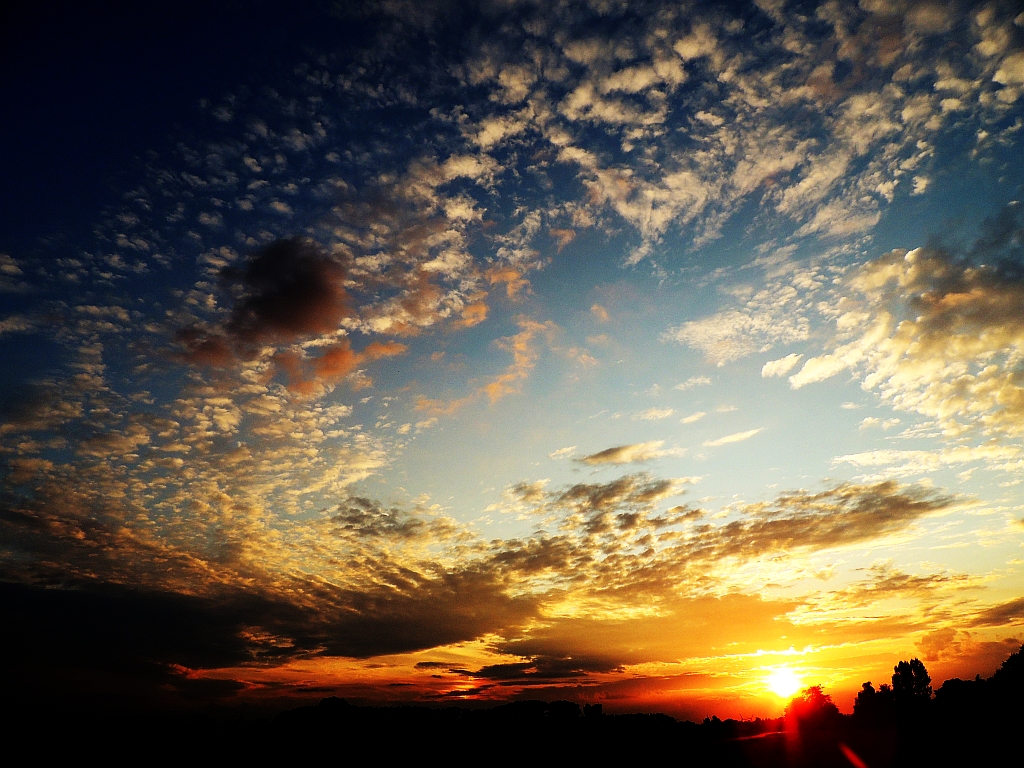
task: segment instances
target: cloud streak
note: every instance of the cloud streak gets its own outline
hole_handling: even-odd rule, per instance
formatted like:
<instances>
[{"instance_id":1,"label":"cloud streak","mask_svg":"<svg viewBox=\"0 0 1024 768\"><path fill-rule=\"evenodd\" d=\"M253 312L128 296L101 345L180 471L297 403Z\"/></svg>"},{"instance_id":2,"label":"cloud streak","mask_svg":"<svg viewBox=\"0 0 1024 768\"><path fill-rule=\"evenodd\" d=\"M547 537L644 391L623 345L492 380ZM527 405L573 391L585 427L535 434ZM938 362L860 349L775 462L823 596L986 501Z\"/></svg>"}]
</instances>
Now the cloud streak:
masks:
<instances>
[{"instance_id":1,"label":"cloud streak","mask_svg":"<svg viewBox=\"0 0 1024 768\"><path fill-rule=\"evenodd\" d=\"M762 432L763 428L754 429L732 434L702 443L706 447L717 447L747 440Z\"/></svg>"},{"instance_id":2,"label":"cloud streak","mask_svg":"<svg viewBox=\"0 0 1024 768\"><path fill-rule=\"evenodd\" d=\"M593 466L609 464L613 465L644 462L669 455L679 455L678 449L663 449L664 441L658 441L623 445L610 448L576 459L581 463Z\"/></svg>"}]
</instances>

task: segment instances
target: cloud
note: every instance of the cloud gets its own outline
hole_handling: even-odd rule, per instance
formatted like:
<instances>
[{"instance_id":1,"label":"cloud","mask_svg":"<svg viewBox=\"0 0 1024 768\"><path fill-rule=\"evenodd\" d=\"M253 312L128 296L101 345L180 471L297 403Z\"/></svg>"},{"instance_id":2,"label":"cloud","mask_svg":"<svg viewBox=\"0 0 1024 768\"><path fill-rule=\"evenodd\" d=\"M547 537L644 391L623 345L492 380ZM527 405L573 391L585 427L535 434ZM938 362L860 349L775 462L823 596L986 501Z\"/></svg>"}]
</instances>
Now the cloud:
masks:
<instances>
[{"instance_id":1,"label":"cloud","mask_svg":"<svg viewBox=\"0 0 1024 768\"><path fill-rule=\"evenodd\" d=\"M686 345L702 352L708 361L720 366L757 352L766 352L777 346L807 340L810 332L809 316L814 306L813 294L822 285L822 275L817 268L797 269L781 278L770 279L765 288L748 294L739 309L726 309L705 318L684 323L666 330L661 339Z\"/></svg>"},{"instance_id":2,"label":"cloud","mask_svg":"<svg viewBox=\"0 0 1024 768\"><path fill-rule=\"evenodd\" d=\"M226 327L227 332L244 343L287 342L334 331L350 312L347 295L343 285L345 274L341 266L312 241L300 238L291 238L276 241L257 252L243 267L228 266L222 272L222 278L230 286L241 291L234 303Z\"/></svg>"},{"instance_id":3,"label":"cloud","mask_svg":"<svg viewBox=\"0 0 1024 768\"><path fill-rule=\"evenodd\" d=\"M124 642L136 644L125 663L141 658L195 668L241 664L256 658L297 658L310 654L361 656L403 652L464 640L517 624L533 611L534 600L507 595L493 571L419 569L401 551L441 540L457 541L460 533L447 518L426 512L386 507L363 497L351 497L322 521L292 527L289 545L245 519L233 524L229 515L218 524L222 536L234 529L241 535L231 544L214 536L206 540L204 553L186 551L158 539L132 534L117 523L118 510L112 507L106 520L67 501L0 511L0 528L11 551L19 551L20 558L3 562L4 582L23 582L26 603L37 605L35 620L23 624L18 642L27 641L36 627L51 633L64 622L80 625L68 635L56 634L51 646L83 632L118 635L124 625L145 624L147 629L127 631L104 654L116 655ZM308 582L304 598L289 587L307 580L300 572L327 574L330 559L374 555L369 570L347 566L336 572L337 580ZM105 594L126 605L122 611L114 605L85 622L77 612L57 608L55 614L68 613L58 622L43 610L47 604L68 605L110 602ZM294 573L282 582L270 574L292 560L297 548L312 557ZM34 583L77 586L48 593ZM182 605L197 615L185 620ZM218 620L202 619L204 613L217 614ZM98 551L106 553L101 561L92 556ZM80 649L88 657L92 643ZM471 570L482 564L466 562Z\"/></svg>"},{"instance_id":4,"label":"cloud","mask_svg":"<svg viewBox=\"0 0 1024 768\"><path fill-rule=\"evenodd\" d=\"M618 446L610 448L582 457L576 461L590 465L618 464L642 462L668 455L678 455L675 449L662 450L664 442L659 440L641 443Z\"/></svg>"},{"instance_id":5,"label":"cloud","mask_svg":"<svg viewBox=\"0 0 1024 768\"><path fill-rule=\"evenodd\" d=\"M228 694L277 665L405 653L457 643L482 680L579 682L653 660L673 665L736 641L729 654L820 643L820 633L796 625L827 599L778 600L736 592L753 589L735 564L760 563L759 592L772 565L807 576L807 554L915 535L919 520L956 508L955 499L887 482L787 493L762 504L733 504L717 512L673 503L692 478L661 479L641 474L556 488L524 480L506 491L528 520L504 538L463 525L428 500L390 505L345 490L388 465L438 418L410 419L401 386L358 404L328 393L339 381L370 382L362 367L409 351L388 335L436 341L459 357L449 330L483 339L509 303L533 300L529 274L566 255L588 257L628 243L617 259L662 269L665 258L716 239L752 207L785 245L757 264L768 284L733 291L734 307L669 329L663 338L688 345L719 365L811 337L813 312L837 319L835 342L809 361L794 353L763 365L762 376L793 375L796 387L848 370L895 407L937 421L950 433L975 424L984 446L852 454L835 460L890 475L977 462L996 467L1020 462L1016 447L997 440L1020 436L1020 228L1010 208L962 262L931 248L845 271L790 260L800 237L845 238L825 259L847 259L898 194L933 194L943 174L933 167L945 126L979 134L978 154L997 141L1013 147L1012 111L1023 85L1017 26L998 3L979 10L916 3L894 21L865 5L824 3L814 15L763 2L760 15L699 7L653 14L638 5L482 7L474 29L450 28L444 6L398 3L369 10L371 40L341 57L315 55L256 96L239 93L207 110L223 130L215 140L176 145L174 164L157 164L95 228L95 242L64 243L38 261L0 255L0 292L40 291L40 314L5 316L0 333L41 332L70 352L64 366L5 401L0 462L0 582L10 627L3 639L6 654L62 692L75 680L136 682L180 699L204 684ZM495 345L509 363L467 379L465 397L418 401L439 414L524 391L556 327L521 317L516 330ZM924 602L956 582L887 571L835 598L850 610L894 596ZM576 460L599 469L684 453L653 440L610 448ZM978 627L1018 620L1014 601L978 613ZM601 299L589 316L604 323L629 305ZM409 40L441 40L454 29L470 46L410 46ZM168 356L151 353L171 343L191 369L167 372ZM157 270L172 278L174 292L140 290ZM213 667L240 677L218 682L192 674ZM712 447L749 438L752 430L705 443ZM708 376L693 376L675 389L712 385ZM123 294L124 307L104 306L102 297ZM949 634L928 636L939 654Z\"/></svg>"},{"instance_id":6,"label":"cloud","mask_svg":"<svg viewBox=\"0 0 1024 768\"><path fill-rule=\"evenodd\" d=\"M113 584L83 585L78 589L46 589L39 586L5 583L0 586L8 617L18 628L4 635L3 651L22 660L9 682L12 691L32 702L56 695L71 703L88 703L97 694L114 689L122 701L150 705L182 700L187 694L187 682L172 671L171 666L202 668L229 666L259 658L264 663L302 650L294 645L276 650L270 645L260 648L244 641L245 630L256 624L298 623L300 611L257 595L228 591L216 598L161 592ZM234 693L239 686L228 686L223 695Z\"/></svg>"},{"instance_id":7,"label":"cloud","mask_svg":"<svg viewBox=\"0 0 1024 768\"><path fill-rule=\"evenodd\" d=\"M764 428L759 428L732 434L713 440L704 442L703 445L707 447L716 447L727 444L744 441L756 435L761 432Z\"/></svg>"},{"instance_id":8,"label":"cloud","mask_svg":"<svg viewBox=\"0 0 1024 768\"><path fill-rule=\"evenodd\" d=\"M691 377L685 381L678 384L673 387L675 389L684 391L699 386L708 386L712 384L712 380L708 377L699 375Z\"/></svg>"},{"instance_id":9,"label":"cloud","mask_svg":"<svg viewBox=\"0 0 1024 768\"><path fill-rule=\"evenodd\" d=\"M997 626L1018 625L1024 622L1024 598L1017 598L988 608L978 613L972 620L972 626L984 627L991 626Z\"/></svg>"},{"instance_id":10,"label":"cloud","mask_svg":"<svg viewBox=\"0 0 1024 768\"><path fill-rule=\"evenodd\" d=\"M698 349L714 364L721 366L755 352L767 351L779 343L789 343L806 339L808 332L806 321L789 318L783 319L768 313L754 314L731 310L697 321L690 321L665 332L664 338Z\"/></svg>"},{"instance_id":11,"label":"cloud","mask_svg":"<svg viewBox=\"0 0 1024 768\"><path fill-rule=\"evenodd\" d=\"M674 662L701 654L706 647L738 642L743 650L772 642L781 634L797 633L784 616L794 605L788 602L763 600L756 596L731 595L721 597L667 598L656 615L640 615L629 619L607 616L552 617L528 635L501 643L501 651L543 662L552 659L593 659L592 664L602 671L625 665L658 662Z\"/></svg>"},{"instance_id":12,"label":"cloud","mask_svg":"<svg viewBox=\"0 0 1024 768\"><path fill-rule=\"evenodd\" d=\"M804 356L801 354L793 353L779 359L767 362L762 366L761 374L763 378L780 377L785 375L797 365Z\"/></svg>"},{"instance_id":13,"label":"cloud","mask_svg":"<svg viewBox=\"0 0 1024 768\"><path fill-rule=\"evenodd\" d=\"M132 519L112 496L102 514L80 489L0 511L0 532L15 557L4 561L2 574L28 617L5 637L5 647L26 648L42 637L79 639L52 669L55 678L71 673L126 680L138 673L138 663L237 671L257 661L265 668L325 655L358 658L414 652L489 637L491 646L524 661L484 663L473 675L498 680L570 679L635 663L672 661L706 652L707 637L741 637L752 649L783 634L802 637L787 617L795 605L744 595L712 597L689 594L688 590L727 563L846 546L902 532L916 520L947 509L954 501L935 493L890 483L839 486L819 493L791 492L767 503L740 505L726 524L708 525L701 510L667 504L697 478L664 479L634 473L602 483L578 483L549 490L544 483L518 483L507 495L547 522L527 537L481 541L435 509L389 505L353 494L320 518L277 520L271 530L264 515L245 508L238 494L205 496L199 483L188 489L193 504L203 504L186 528L200 545L172 542L158 529L133 531ZM661 443L633 446L601 461L623 460L624 453L661 452ZM184 685L156 674L154 687L176 697ZM556 606L563 597L580 608L561 615ZM39 656L64 640L39 641ZM74 589L42 589L35 584L74 585ZM656 597L657 611L640 610ZM80 614L104 620L78 622ZM91 648L110 643L90 659Z\"/></svg>"},{"instance_id":14,"label":"cloud","mask_svg":"<svg viewBox=\"0 0 1024 768\"><path fill-rule=\"evenodd\" d=\"M344 287L346 275L341 265L313 241L301 237L276 240L258 251L243 265L228 265L219 270L221 283L232 298L232 306L228 317L222 325L212 327L195 324L178 330L174 339L184 348L183 359L198 365L222 367L255 357L261 345L285 345L337 331L343 320L351 314L348 295Z\"/></svg>"},{"instance_id":15,"label":"cloud","mask_svg":"<svg viewBox=\"0 0 1024 768\"><path fill-rule=\"evenodd\" d=\"M680 423L687 424L694 423L699 420L706 416L706 412L702 411L698 411L683 418Z\"/></svg>"},{"instance_id":16,"label":"cloud","mask_svg":"<svg viewBox=\"0 0 1024 768\"><path fill-rule=\"evenodd\" d=\"M895 418L887 419L883 420L876 417L865 417L862 421L858 428L861 430L877 427L887 430L901 423L901 419Z\"/></svg>"},{"instance_id":17,"label":"cloud","mask_svg":"<svg viewBox=\"0 0 1024 768\"><path fill-rule=\"evenodd\" d=\"M12 315L0 320L0 336L11 333L15 333L26 332L34 330L36 326L36 320L24 315Z\"/></svg>"},{"instance_id":18,"label":"cloud","mask_svg":"<svg viewBox=\"0 0 1024 768\"><path fill-rule=\"evenodd\" d=\"M694 543L696 550L705 549L704 555L716 559L723 557L761 557L773 552L801 549L822 549L848 546L904 530L908 524L930 514L947 510L956 503L953 498L915 487L901 487L892 480L871 485L846 484L815 494L800 491L780 495L774 502L743 505L743 516L718 528L706 528Z\"/></svg>"},{"instance_id":19,"label":"cloud","mask_svg":"<svg viewBox=\"0 0 1024 768\"><path fill-rule=\"evenodd\" d=\"M416 403L416 409L446 414L452 413L484 396L493 404L505 397L520 392L522 384L527 378L539 359L537 344L538 337L551 338L557 327L550 321L540 323L528 318L519 318L518 323L521 330L518 334L498 340L496 344L501 349L512 353L513 361L504 372L479 385L473 393L465 397L452 400L431 399L421 396Z\"/></svg>"},{"instance_id":20,"label":"cloud","mask_svg":"<svg viewBox=\"0 0 1024 768\"><path fill-rule=\"evenodd\" d=\"M860 373L863 389L877 390L893 407L935 419L947 435L957 435L973 428L992 435L1019 436L1024 429L1024 392L1017 369L1024 352L1024 283L1010 265L1008 249L1013 249L1013 233L1023 231L1016 222L1007 233L1004 228L976 244L974 251L980 259L984 250L992 260L983 265L955 259L939 250L894 251L861 267L848 279L849 296L836 298L838 338L835 348L823 355L811 358L789 379L794 389L820 382L848 369Z\"/></svg>"},{"instance_id":21,"label":"cloud","mask_svg":"<svg viewBox=\"0 0 1024 768\"><path fill-rule=\"evenodd\" d=\"M29 284L23 279L25 274L18 261L6 253L0 253L0 293L22 293L29 290Z\"/></svg>"},{"instance_id":22,"label":"cloud","mask_svg":"<svg viewBox=\"0 0 1024 768\"><path fill-rule=\"evenodd\" d=\"M289 377L288 389L306 394L317 392L320 385L324 383L332 383L351 375L359 365L381 359L405 354L409 350L406 345L396 342L372 342L359 352L353 351L348 340L344 339L339 342L320 349L320 354L313 358L290 351L278 353L274 359ZM358 388L365 387L370 380L364 377L358 384Z\"/></svg>"},{"instance_id":23,"label":"cloud","mask_svg":"<svg viewBox=\"0 0 1024 768\"><path fill-rule=\"evenodd\" d=\"M978 580L965 574L945 573L910 574L895 567L890 563L877 563L868 569L869 576L850 585L827 593L817 603L815 608L834 619L839 616L854 616L860 614L863 608L870 606L876 613L891 613L884 605L894 600L915 600L920 611L927 612L949 596L949 594L979 588ZM902 606L896 612L906 612Z\"/></svg>"},{"instance_id":24,"label":"cloud","mask_svg":"<svg viewBox=\"0 0 1024 768\"><path fill-rule=\"evenodd\" d=\"M665 419L671 416L675 413L675 410L671 408L649 408L635 415L633 420L644 420L648 421Z\"/></svg>"},{"instance_id":25,"label":"cloud","mask_svg":"<svg viewBox=\"0 0 1024 768\"><path fill-rule=\"evenodd\" d=\"M505 284L507 296L511 300L516 300L522 292L528 292L530 283L522 274L519 270L508 266L492 268L486 272L486 276L490 284Z\"/></svg>"}]
</instances>

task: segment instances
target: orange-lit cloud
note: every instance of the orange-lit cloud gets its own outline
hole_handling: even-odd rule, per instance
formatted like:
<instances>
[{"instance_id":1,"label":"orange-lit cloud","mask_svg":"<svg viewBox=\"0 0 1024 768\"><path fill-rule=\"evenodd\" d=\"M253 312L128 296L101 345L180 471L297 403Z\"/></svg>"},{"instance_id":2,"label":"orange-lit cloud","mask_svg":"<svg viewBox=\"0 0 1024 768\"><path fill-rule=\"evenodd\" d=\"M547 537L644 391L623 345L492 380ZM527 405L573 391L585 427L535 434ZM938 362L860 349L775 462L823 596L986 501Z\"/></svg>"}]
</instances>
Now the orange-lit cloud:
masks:
<instances>
[{"instance_id":1,"label":"orange-lit cloud","mask_svg":"<svg viewBox=\"0 0 1024 768\"><path fill-rule=\"evenodd\" d=\"M505 285L507 297L511 300L517 300L522 293L529 291L530 283L519 270L510 266L496 266L486 271L485 275L490 285Z\"/></svg>"},{"instance_id":2,"label":"orange-lit cloud","mask_svg":"<svg viewBox=\"0 0 1024 768\"><path fill-rule=\"evenodd\" d=\"M348 376L361 364L385 358L404 354L408 349L406 345L396 342L372 342L359 352L353 351L347 339L323 349L317 357L307 358L291 351L280 352L274 359L289 378L288 387L292 390L306 394L316 391L317 386L322 383L332 383Z\"/></svg>"},{"instance_id":3,"label":"orange-lit cloud","mask_svg":"<svg viewBox=\"0 0 1024 768\"><path fill-rule=\"evenodd\" d=\"M522 318L517 322L522 331L512 336L501 339L496 342L499 348L512 353L513 361L504 372L477 387L473 393L465 397L453 400L430 399L421 396L416 404L417 409L442 414L450 414L485 395L492 405L505 397L519 392L523 383L535 366L539 357L537 346L538 337L550 338L557 327L549 321L543 324L527 318Z\"/></svg>"}]
</instances>

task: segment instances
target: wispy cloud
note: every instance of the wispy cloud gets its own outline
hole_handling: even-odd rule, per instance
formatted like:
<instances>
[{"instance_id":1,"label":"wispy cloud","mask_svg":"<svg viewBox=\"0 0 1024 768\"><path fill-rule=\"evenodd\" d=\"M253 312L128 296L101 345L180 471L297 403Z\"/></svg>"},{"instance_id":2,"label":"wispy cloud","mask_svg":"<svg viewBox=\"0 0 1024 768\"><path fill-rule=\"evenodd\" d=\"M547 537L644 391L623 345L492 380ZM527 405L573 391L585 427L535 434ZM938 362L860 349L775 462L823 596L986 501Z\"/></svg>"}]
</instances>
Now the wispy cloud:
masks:
<instances>
[{"instance_id":1,"label":"wispy cloud","mask_svg":"<svg viewBox=\"0 0 1024 768\"><path fill-rule=\"evenodd\" d=\"M706 441L702 444L707 447L717 447L723 445L744 441L760 433L764 428L757 428L752 430L731 434L714 440Z\"/></svg>"},{"instance_id":2,"label":"wispy cloud","mask_svg":"<svg viewBox=\"0 0 1024 768\"><path fill-rule=\"evenodd\" d=\"M578 461L589 465L618 464L643 462L669 455L681 455L680 449L663 449L664 441L659 440L640 443L623 445L610 448L582 457Z\"/></svg>"},{"instance_id":3,"label":"wispy cloud","mask_svg":"<svg viewBox=\"0 0 1024 768\"><path fill-rule=\"evenodd\" d=\"M708 386L712 384L712 381L708 376L696 375L674 386L674 389L683 391L700 386Z\"/></svg>"},{"instance_id":4,"label":"wispy cloud","mask_svg":"<svg viewBox=\"0 0 1024 768\"><path fill-rule=\"evenodd\" d=\"M543 338L550 338L557 328L551 321L541 323L528 318L520 318L518 324L521 330L515 335L498 340L497 344L499 348L512 353L513 361L504 372L477 386L473 393L464 397L452 400L431 399L421 396L416 403L417 410L446 414L453 413L470 403L485 396L492 404L509 395L518 393L539 359L538 341Z\"/></svg>"},{"instance_id":5,"label":"wispy cloud","mask_svg":"<svg viewBox=\"0 0 1024 768\"><path fill-rule=\"evenodd\" d=\"M660 420L671 417L675 413L675 409L671 408L649 408L634 415L634 420L644 420L649 421L656 420Z\"/></svg>"}]
</instances>

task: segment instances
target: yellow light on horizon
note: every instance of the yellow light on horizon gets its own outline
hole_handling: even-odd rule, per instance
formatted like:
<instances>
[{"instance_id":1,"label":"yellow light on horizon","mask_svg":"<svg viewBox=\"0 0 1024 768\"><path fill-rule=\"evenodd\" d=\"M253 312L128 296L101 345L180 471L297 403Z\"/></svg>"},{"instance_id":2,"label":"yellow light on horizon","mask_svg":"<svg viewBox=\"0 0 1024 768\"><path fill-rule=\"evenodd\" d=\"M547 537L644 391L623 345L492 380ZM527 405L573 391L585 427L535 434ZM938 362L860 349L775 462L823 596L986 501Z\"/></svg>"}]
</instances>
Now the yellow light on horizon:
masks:
<instances>
[{"instance_id":1,"label":"yellow light on horizon","mask_svg":"<svg viewBox=\"0 0 1024 768\"><path fill-rule=\"evenodd\" d=\"M766 680L766 684L769 690L779 697L785 699L789 699L801 689L802 683L801 678L792 669L787 666L782 666L773 670Z\"/></svg>"}]
</instances>

